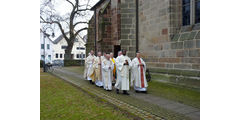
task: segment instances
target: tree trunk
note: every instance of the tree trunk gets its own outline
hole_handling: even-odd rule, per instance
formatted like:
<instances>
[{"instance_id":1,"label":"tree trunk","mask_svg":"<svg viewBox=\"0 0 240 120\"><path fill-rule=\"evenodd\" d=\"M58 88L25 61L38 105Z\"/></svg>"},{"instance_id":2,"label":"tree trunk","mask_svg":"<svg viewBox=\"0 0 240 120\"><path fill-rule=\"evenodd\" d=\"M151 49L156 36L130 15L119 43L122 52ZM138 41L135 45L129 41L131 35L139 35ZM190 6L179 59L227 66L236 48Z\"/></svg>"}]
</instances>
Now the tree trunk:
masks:
<instances>
[{"instance_id":1,"label":"tree trunk","mask_svg":"<svg viewBox=\"0 0 240 120\"><path fill-rule=\"evenodd\" d=\"M73 60L73 58L71 54L72 49L73 47L73 43L70 43L69 45L69 42L67 48L65 50L64 60Z\"/></svg>"}]
</instances>

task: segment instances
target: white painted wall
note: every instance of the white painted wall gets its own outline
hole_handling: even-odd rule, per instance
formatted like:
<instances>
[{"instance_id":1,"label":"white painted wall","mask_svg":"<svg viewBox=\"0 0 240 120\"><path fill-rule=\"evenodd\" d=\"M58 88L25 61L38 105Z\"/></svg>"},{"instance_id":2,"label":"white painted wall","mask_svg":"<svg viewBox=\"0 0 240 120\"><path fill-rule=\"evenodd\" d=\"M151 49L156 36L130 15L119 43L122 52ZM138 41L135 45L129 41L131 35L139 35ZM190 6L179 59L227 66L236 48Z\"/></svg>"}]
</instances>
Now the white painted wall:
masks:
<instances>
[{"instance_id":1,"label":"white painted wall","mask_svg":"<svg viewBox=\"0 0 240 120\"><path fill-rule=\"evenodd\" d=\"M62 49L62 46L66 46L68 45L65 39L64 38L57 43L58 44L53 44L53 50L54 48L53 55L54 55L53 60L64 60L65 49ZM80 60L83 58L77 58L77 54L85 54L85 57L86 57L85 51L86 53L86 50L85 43L82 38L78 36L78 38L77 36L78 42L75 42L73 47L72 50L72 54L74 54L74 60ZM77 46L78 47L84 48L84 50L77 50ZM58 54L58 58L57 59L56 54ZM62 54L62 57L59 56Z\"/></svg>"},{"instance_id":2,"label":"white painted wall","mask_svg":"<svg viewBox=\"0 0 240 120\"><path fill-rule=\"evenodd\" d=\"M52 63L54 57L53 54L53 50L54 52L53 48L53 44L51 40L47 37L44 38L44 35L41 31L40 34L40 60L44 60L44 58L42 57L44 54L44 49L41 48L42 44L44 44L44 39L45 41L45 47L44 45L45 49L45 60L47 64L49 62ZM49 44L49 50L47 47ZM49 56L50 54L50 58Z\"/></svg>"}]
</instances>

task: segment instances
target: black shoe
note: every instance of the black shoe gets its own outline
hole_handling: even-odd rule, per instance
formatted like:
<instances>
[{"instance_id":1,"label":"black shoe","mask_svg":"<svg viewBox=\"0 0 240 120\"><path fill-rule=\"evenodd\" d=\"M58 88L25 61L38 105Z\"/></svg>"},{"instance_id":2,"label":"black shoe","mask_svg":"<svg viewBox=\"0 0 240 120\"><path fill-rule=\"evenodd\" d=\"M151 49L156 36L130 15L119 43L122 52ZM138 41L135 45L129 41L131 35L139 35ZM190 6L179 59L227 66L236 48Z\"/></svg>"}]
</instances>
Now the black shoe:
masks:
<instances>
[{"instance_id":1,"label":"black shoe","mask_svg":"<svg viewBox=\"0 0 240 120\"><path fill-rule=\"evenodd\" d=\"M116 89L116 93L119 94L119 89Z\"/></svg>"},{"instance_id":2,"label":"black shoe","mask_svg":"<svg viewBox=\"0 0 240 120\"><path fill-rule=\"evenodd\" d=\"M124 89L123 94L127 95L131 95L125 90Z\"/></svg>"}]
</instances>

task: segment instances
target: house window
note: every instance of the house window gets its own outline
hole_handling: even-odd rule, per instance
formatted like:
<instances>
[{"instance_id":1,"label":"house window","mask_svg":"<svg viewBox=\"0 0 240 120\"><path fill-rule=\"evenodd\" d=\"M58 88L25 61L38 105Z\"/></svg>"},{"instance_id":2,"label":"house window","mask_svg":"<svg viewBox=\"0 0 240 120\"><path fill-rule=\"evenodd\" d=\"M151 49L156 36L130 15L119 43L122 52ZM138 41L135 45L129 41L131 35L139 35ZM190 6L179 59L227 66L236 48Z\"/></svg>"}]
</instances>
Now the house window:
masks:
<instances>
[{"instance_id":1,"label":"house window","mask_svg":"<svg viewBox=\"0 0 240 120\"><path fill-rule=\"evenodd\" d=\"M85 54L83 54L83 58L85 58Z\"/></svg>"},{"instance_id":2,"label":"house window","mask_svg":"<svg viewBox=\"0 0 240 120\"><path fill-rule=\"evenodd\" d=\"M52 61L51 60L51 55L48 55L48 60Z\"/></svg>"},{"instance_id":3,"label":"house window","mask_svg":"<svg viewBox=\"0 0 240 120\"><path fill-rule=\"evenodd\" d=\"M63 57L61 53L60 56L61 59Z\"/></svg>"},{"instance_id":4,"label":"house window","mask_svg":"<svg viewBox=\"0 0 240 120\"><path fill-rule=\"evenodd\" d=\"M58 55L57 52L55 57L58 58Z\"/></svg>"},{"instance_id":5,"label":"house window","mask_svg":"<svg viewBox=\"0 0 240 120\"><path fill-rule=\"evenodd\" d=\"M47 49L50 49L50 44L47 44Z\"/></svg>"},{"instance_id":6,"label":"house window","mask_svg":"<svg viewBox=\"0 0 240 120\"><path fill-rule=\"evenodd\" d=\"M83 47L78 47L75 49L80 50L85 50L85 48Z\"/></svg>"},{"instance_id":7,"label":"house window","mask_svg":"<svg viewBox=\"0 0 240 120\"><path fill-rule=\"evenodd\" d=\"M44 44L41 44L41 49L44 49Z\"/></svg>"},{"instance_id":8,"label":"house window","mask_svg":"<svg viewBox=\"0 0 240 120\"><path fill-rule=\"evenodd\" d=\"M78 55L75 57L80 58L80 54L76 54Z\"/></svg>"},{"instance_id":9,"label":"house window","mask_svg":"<svg viewBox=\"0 0 240 120\"><path fill-rule=\"evenodd\" d=\"M184 26L193 24L198 23L200 23L200 0L182 0L182 25Z\"/></svg>"},{"instance_id":10,"label":"house window","mask_svg":"<svg viewBox=\"0 0 240 120\"><path fill-rule=\"evenodd\" d=\"M66 46L61 46L62 49L66 49L68 47Z\"/></svg>"},{"instance_id":11,"label":"house window","mask_svg":"<svg viewBox=\"0 0 240 120\"><path fill-rule=\"evenodd\" d=\"M41 60L44 60L44 55L41 55Z\"/></svg>"},{"instance_id":12,"label":"house window","mask_svg":"<svg viewBox=\"0 0 240 120\"><path fill-rule=\"evenodd\" d=\"M85 50L85 48L83 47L79 48L82 50Z\"/></svg>"}]
</instances>

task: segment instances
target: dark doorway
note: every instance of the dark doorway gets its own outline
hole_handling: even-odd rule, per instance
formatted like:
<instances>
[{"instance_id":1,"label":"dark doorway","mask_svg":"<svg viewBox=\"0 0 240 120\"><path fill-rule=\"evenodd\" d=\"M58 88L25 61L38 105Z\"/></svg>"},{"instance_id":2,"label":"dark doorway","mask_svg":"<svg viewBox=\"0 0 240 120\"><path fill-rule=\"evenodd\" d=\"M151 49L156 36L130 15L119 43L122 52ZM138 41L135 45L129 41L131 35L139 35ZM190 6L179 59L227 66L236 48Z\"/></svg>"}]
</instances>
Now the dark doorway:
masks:
<instances>
[{"instance_id":1,"label":"dark doorway","mask_svg":"<svg viewBox=\"0 0 240 120\"><path fill-rule=\"evenodd\" d=\"M121 46L119 45L114 45L114 57L115 59L118 55L118 51L122 50L121 49Z\"/></svg>"}]
</instances>

